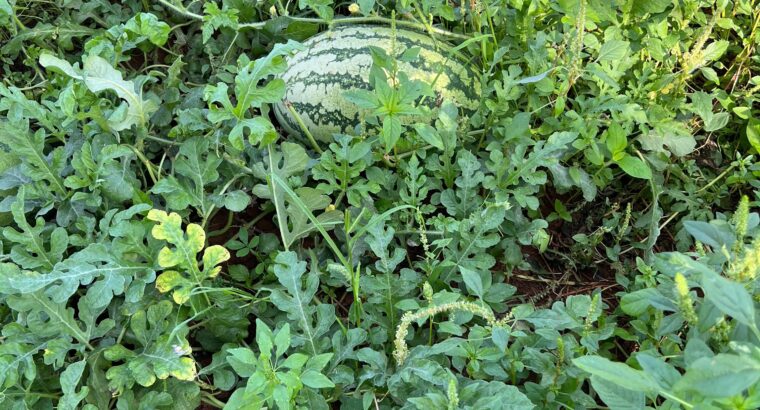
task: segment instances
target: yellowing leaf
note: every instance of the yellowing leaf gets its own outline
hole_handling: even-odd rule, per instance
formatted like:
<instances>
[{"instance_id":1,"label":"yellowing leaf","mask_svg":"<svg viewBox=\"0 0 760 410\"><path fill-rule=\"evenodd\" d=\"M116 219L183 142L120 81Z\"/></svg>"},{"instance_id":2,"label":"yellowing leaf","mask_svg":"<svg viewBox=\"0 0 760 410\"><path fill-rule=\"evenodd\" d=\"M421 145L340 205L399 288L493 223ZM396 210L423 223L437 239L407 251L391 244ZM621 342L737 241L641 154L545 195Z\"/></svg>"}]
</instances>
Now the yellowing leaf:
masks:
<instances>
[{"instance_id":1,"label":"yellowing leaf","mask_svg":"<svg viewBox=\"0 0 760 410\"><path fill-rule=\"evenodd\" d=\"M193 289L204 286L204 281L218 275L221 270L221 266L216 266L231 258L228 250L219 245L209 246L202 255L203 266L201 270L198 261L198 254L204 249L206 235L201 226L196 224L189 224L184 232L182 228L182 218L177 214L154 209L148 212L148 219L159 223L152 228L152 235L157 239L164 240L174 247L166 246L159 251L156 262L163 268L173 268L162 273L156 280L156 286L160 293L164 293L174 290L172 296L176 304L183 304L193 299L193 307L198 309L209 304L208 300L191 298Z\"/></svg>"}]
</instances>

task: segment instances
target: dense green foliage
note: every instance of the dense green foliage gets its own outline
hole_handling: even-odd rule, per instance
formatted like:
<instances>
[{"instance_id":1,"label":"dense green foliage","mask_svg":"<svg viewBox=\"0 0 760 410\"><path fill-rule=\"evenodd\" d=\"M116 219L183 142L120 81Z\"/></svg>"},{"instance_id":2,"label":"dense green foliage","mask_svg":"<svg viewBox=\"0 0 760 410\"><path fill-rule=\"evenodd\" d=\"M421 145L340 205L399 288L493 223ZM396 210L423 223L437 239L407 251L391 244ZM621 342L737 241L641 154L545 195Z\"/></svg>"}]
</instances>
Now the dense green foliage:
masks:
<instances>
[{"instance_id":1,"label":"dense green foliage","mask_svg":"<svg viewBox=\"0 0 760 410\"><path fill-rule=\"evenodd\" d=\"M760 93L760 4L754 0L512 0L445 2L440 0L278 1L0 0L0 409L260 409L482 409L579 408L751 409L760 407L760 195ZM362 126L325 144L282 131L271 110L285 96L287 61L306 38L339 25L369 24L419 31L458 50L479 77L481 98L473 115L431 93L430 85L406 76L399 63L417 58L413 47L402 54L374 51L370 89L345 95L362 110ZM400 121L401 115L436 121Z\"/></svg>"}]
</instances>

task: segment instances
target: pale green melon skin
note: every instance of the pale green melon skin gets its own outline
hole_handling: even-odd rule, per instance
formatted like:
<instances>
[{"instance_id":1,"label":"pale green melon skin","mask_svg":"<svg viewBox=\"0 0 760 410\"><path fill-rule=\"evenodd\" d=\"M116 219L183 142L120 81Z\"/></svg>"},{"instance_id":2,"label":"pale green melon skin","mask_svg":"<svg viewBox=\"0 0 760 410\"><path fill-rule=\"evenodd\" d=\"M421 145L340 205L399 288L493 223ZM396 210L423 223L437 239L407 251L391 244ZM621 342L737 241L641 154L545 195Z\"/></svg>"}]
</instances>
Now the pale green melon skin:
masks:
<instances>
[{"instance_id":1,"label":"pale green melon skin","mask_svg":"<svg viewBox=\"0 0 760 410\"><path fill-rule=\"evenodd\" d=\"M288 69L280 76L286 83L286 93L283 101L275 105L274 111L280 125L291 134L301 135L300 128L286 106L284 101L290 102L314 138L321 141L332 141L334 133L346 133L351 134L361 119L360 109L342 96L346 91L356 89L370 89L369 76L372 60L369 45L383 48L391 56L393 29L386 27L353 25L339 27L319 34L305 41L305 49L288 58ZM421 50L418 58L411 63L399 62L399 69L410 78L432 83L443 65L443 70L435 82L433 89L444 100L450 100L466 114L477 110L480 94L480 84L474 72L449 52L450 48L420 33L396 29L396 55L403 53L407 48L418 46ZM428 103L433 104L436 98L428 98Z\"/></svg>"}]
</instances>

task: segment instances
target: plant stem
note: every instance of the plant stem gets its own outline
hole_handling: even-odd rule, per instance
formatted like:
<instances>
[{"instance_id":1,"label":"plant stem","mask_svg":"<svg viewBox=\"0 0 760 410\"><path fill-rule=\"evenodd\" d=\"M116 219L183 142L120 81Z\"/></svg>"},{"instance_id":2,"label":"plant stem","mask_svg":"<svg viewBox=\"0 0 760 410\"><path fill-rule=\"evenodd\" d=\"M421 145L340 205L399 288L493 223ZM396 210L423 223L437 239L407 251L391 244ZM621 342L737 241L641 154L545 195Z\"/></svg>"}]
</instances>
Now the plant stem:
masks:
<instances>
[{"instance_id":1,"label":"plant stem","mask_svg":"<svg viewBox=\"0 0 760 410\"><path fill-rule=\"evenodd\" d=\"M262 210L262 212L260 213L254 218L250 221L245 224L244 227L246 230L249 229L257 223L266 216L270 214L271 214L272 210L270 209L266 209L268 210Z\"/></svg>"},{"instance_id":2,"label":"plant stem","mask_svg":"<svg viewBox=\"0 0 760 410\"><path fill-rule=\"evenodd\" d=\"M708 184L696 191L696 193L700 193L704 191L709 188L725 176L736 167L736 163L732 164L725 170L714 179L708 183Z\"/></svg>"},{"instance_id":3,"label":"plant stem","mask_svg":"<svg viewBox=\"0 0 760 410\"><path fill-rule=\"evenodd\" d=\"M308 129L304 123L300 116L295 110L290 102L286 101L285 100L285 104L291 114L295 119L302 131L305 135L311 144L315 151L321 155L324 151L320 148L313 136Z\"/></svg>"},{"instance_id":4,"label":"plant stem","mask_svg":"<svg viewBox=\"0 0 760 410\"><path fill-rule=\"evenodd\" d=\"M367 23L384 24L391 25L392 19L378 16L356 17L345 17L332 20L326 20L319 18L295 17L283 16L282 18L295 22L321 24L326 24L331 27L342 24L356 24ZM427 27L423 24L415 22L400 20L396 20L395 24L399 26L405 27L458 39L466 40L471 36L464 35L433 27ZM203 16L189 11L183 6L178 6L167 0L158 0L158 2L171 9L177 13L196 20L203 20ZM247 29L263 29L268 21L262 21L260 22L243 23L238 25L238 30Z\"/></svg>"},{"instance_id":5,"label":"plant stem","mask_svg":"<svg viewBox=\"0 0 760 410\"><path fill-rule=\"evenodd\" d=\"M223 402L219 400L209 393L205 392L202 392L202 395L201 400L205 403L220 409L225 407L226 403Z\"/></svg>"},{"instance_id":6,"label":"plant stem","mask_svg":"<svg viewBox=\"0 0 760 410\"><path fill-rule=\"evenodd\" d=\"M228 231L232 225L233 220L234 216L234 212L230 211L229 210L227 220L225 224L221 229L213 231L207 234L207 237L210 238L222 235Z\"/></svg>"}]
</instances>

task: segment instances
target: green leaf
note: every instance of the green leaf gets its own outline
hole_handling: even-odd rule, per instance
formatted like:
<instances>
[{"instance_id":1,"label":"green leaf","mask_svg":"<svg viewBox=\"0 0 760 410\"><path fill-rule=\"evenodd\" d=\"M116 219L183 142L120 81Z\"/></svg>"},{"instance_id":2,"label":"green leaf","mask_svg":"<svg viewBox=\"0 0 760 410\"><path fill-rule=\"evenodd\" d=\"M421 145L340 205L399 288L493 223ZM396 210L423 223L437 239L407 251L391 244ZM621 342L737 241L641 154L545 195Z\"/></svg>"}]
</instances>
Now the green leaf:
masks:
<instances>
[{"instance_id":1,"label":"green leaf","mask_svg":"<svg viewBox=\"0 0 760 410\"><path fill-rule=\"evenodd\" d=\"M393 115L388 115L384 117L382 124L382 135L385 146L385 152L387 153L391 151L395 146L403 131L403 127L400 120L397 116Z\"/></svg>"},{"instance_id":2,"label":"green leaf","mask_svg":"<svg viewBox=\"0 0 760 410\"><path fill-rule=\"evenodd\" d=\"M482 204L482 200L478 194L478 188L483 183L485 176L481 169L481 164L477 157L467 150L460 150L457 155L457 164L460 170L455 180L456 190L452 189L447 189L442 192L440 198L440 202L446 209L449 215L461 218L465 218Z\"/></svg>"},{"instance_id":3,"label":"green leaf","mask_svg":"<svg viewBox=\"0 0 760 410\"><path fill-rule=\"evenodd\" d=\"M648 14L655 14L660 13L666 10L672 3L670 0L637 0L630 3L634 6L632 8L632 12L639 15Z\"/></svg>"},{"instance_id":4,"label":"green leaf","mask_svg":"<svg viewBox=\"0 0 760 410\"><path fill-rule=\"evenodd\" d=\"M301 353L294 353L286 358L282 363L281 366L290 369L298 370L302 368L309 359L309 356Z\"/></svg>"},{"instance_id":5,"label":"green leaf","mask_svg":"<svg viewBox=\"0 0 760 410\"><path fill-rule=\"evenodd\" d=\"M69 237L65 229L61 227L55 227L49 237L49 248L45 248L45 236L43 232L47 231L45 220L41 217L37 218L34 226L28 223L24 212L25 204L25 191L22 187L17 196L16 200L11 207L12 217L21 231L7 225L2 231L3 237L15 244L11 249L11 257L14 262L28 269L42 268L48 270L53 269L54 265L60 261L69 244Z\"/></svg>"},{"instance_id":6,"label":"green leaf","mask_svg":"<svg viewBox=\"0 0 760 410\"><path fill-rule=\"evenodd\" d=\"M642 353L635 356L641 366L643 371L656 381L661 390L669 391L676 382L680 379L681 375L672 365L667 363L661 358Z\"/></svg>"},{"instance_id":7,"label":"green leaf","mask_svg":"<svg viewBox=\"0 0 760 410\"><path fill-rule=\"evenodd\" d=\"M674 129L659 130L650 132L639 137L638 140L641 144L643 149L648 151L667 152L662 146L667 146L667 149L677 157L683 157L693 152L696 146L696 142L695 137L678 127Z\"/></svg>"},{"instance_id":8,"label":"green leaf","mask_svg":"<svg viewBox=\"0 0 760 410\"><path fill-rule=\"evenodd\" d=\"M646 396L644 392L634 391L595 375L591 376L591 383L594 390L608 407L612 410L636 410L645 408Z\"/></svg>"},{"instance_id":9,"label":"green leaf","mask_svg":"<svg viewBox=\"0 0 760 410\"><path fill-rule=\"evenodd\" d=\"M6 272L0 279L0 293L11 294L35 292L46 288L46 292L56 303L64 303L79 290L80 285L88 285L84 296L93 307L105 307L110 303L114 295L122 295L135 275L153 273L148 267L120 260L112 255L104 244L93 244L58 263L49 273L41 274L36 272L13 270Z\"/></svg>"},{"instance_id":10,"label":"green leaf","mask_svg":"<svg viewBox=\"0 0 760 410\"><path fill-rule=\"evenodd\" d=\"M608 149L611 153L614 159L618 160L617 159L618 154L624 151L628 144L624 129L616 123L612 123L606 132L606 145Z\"/></svg>"},{"instance_id":11,"label":"green leaf","mask_svg":"<svg viewBox=\"0 0 760 410\"><path fill-rule=\"evenodd\" d=\"M64 394L63 395L58 403L58 409L65 410L74 410L79 408L79 403L89 394L89 387L85 386L81 388L79 392L75 391L78 386L86 364L85 360L68 365L67 367L61 374L60 378L61 388Z\"/></svg>"},{"instance_id":12,"label":"green leaf","mask_svg":"<svg viewBox=\"0 0 760 410\"><path fill-rule=\"evenodd\" d=\"M712 303L722 312L732 317L739 322L751 328L756 328L755 315L755 306L752 296L742 284L730 280L721 276L714 274L707 274L702 276L701 285L705 293L705 298Z\"/></svg>"},{"instance_id":13,"label":"green leaf","mask_svg":"<svg viewBox=\"0 0 760 410\"><path fill-rule=\"evenodd\" d=\"M329 378L322 374L314 370L305 370L301 375L300 379L306 386L317 389L324 388L331 388L336 386Z\"/></svg>"},{"instance_id":14,"label":"green leaf","mask_svg":"<svg viewBox=\"0 0 760 410\"><path fill-rule=\"evenodd\" d=\"M319 17L327 21L332 20L333 16L333 7L332 9L333 0L299 0L299 9L304 10L302 9L308 8L312 9Z\"/></svg>"},{"instance_id":15,"label":"green leaf","mask_svg":"<svg viewBox=\"0 0 760 410\"><path fill-rule=\"evenodd\" d=\"M317 291L319 284L319 280L315 273L308 274L304 283L303 277L306 272L306 263L298 260L297 255L293 252L279 252L275 260L274 272L280 284L284 287L285 291L277 289L272 290L271 298L274 305L279 309L287 313L289 318L297 323L301 333L293 336L292 345L297 346L305 345L313 355L320 353L318 347L320 338L326 334L335 319L334 311L332 305L324 305L314 306L310 303Z\"/></svg>"},{"instance_id":16,"label":"green leaf","mask_svg":"<svg viewBox=\"0 0 760 410\"><path fill-rule=\"evenodd\" d=\"M698 241L717 250L725 246L730 249L736 239L731 227L726 222L717 222L711 223L699 221L683 221L684 229Z\"/></svg>"},{"instance_id":17,"label":"green leaf","mask_svg":"<svg viewBox=\"0 0 760 410\"><path fill-rule=\"evenodd\" d=\"M43 182L45 188L59 194L64 194L68 191L64 185L62 176L66 165L64 148L60 147L53 149L48 156L44 153L45 148L46 134L44 130L40 129L33 133L28 130L28 126L22 129L10 122L0 122L0 144L7 145L10 151L22 164L21 171L35 182Z\"/></svg>"},{"instance_id":18,"label":"green leaf","mask_svg":"<svg viewBox=\"0 0 760 410\"><path fill-rule=\"evenodd\" d=\"M427 124L418 123L414 125L414 127L418 135L426 142L436 148L443 151L445 148L443 141L441 137L433 127Z\"/></svg>"},{"instance_id":19,"label":"green leaf","mask_svg":"<svg viewBox=\"0 0 760 410\"><path fill-rule=\"evenodd\" d=\"M646 162L637 157L630 155L626 154L620 159L615 162L621 167L621 169L629 175L636 178L645 179L651 179L652 175L649 167Z\"/></svg>"},{"instance_id":20,"label":"green leaf","mask_svg":"<svg viewBox=\"0 0 760 410\"><path fill-rule=\"evenodd\" d=\"M258 347L261 354L267 358L271 357L271 352L274 345L274 336L272 330L264 322L257 318L256 323L256 343Z\"/></svg>"},{"instance_id":21,"label":"green leaf","mask_svg":"<svg viewBox=\"0 0 760 410\"><path fill-rule=\"evenodd\" d=\"M725 40L719 40L713 42L706 46L703 52L702 57L704 62L708 62L718 60L726 51L729 45L729 42Z\"/></svg>"},{"instance_id":22,"label":"green leaf","mask_svg":"<svg viewBox=\"0 0 760 410\"><path fill-rule=\"evenodd\" d=\"M714 114L705 120L705 126L704 124L705 131L709 132L713 132L723 128L727 125L731 115L727 112L721 112Z\"/></svg>"},{"instance_id":23,"label":"green leaf","mask_svg":"<svg viewBox=\"0 0 760 410\"><path fill-rule=\"evenodd\" d=\"M287 322L277 333L274 338L274 345L276 349L276 356L279 357L283 355L287 350L290 346L291 337L290 332L290 327Z\"/></svg>"},{"instance_id":24,"label":"green leaf","mask_svg":"<svg viewBox=\"0 0 760 410\"><path fill-rule=\"evenodd\" d=\"M632 368L623 363L614 362L600 356L584 356L572 360L574 364L581 369L599 378L629 390L646 393L656 392L659 388L652 378L644 372Z\"/></svg>"},{"instance_id":25,"label":"green leaf","mask_svg":"<svg viewBox=\"0 0 760 410\"><path fill-rule=\"evenodd\" d=\"M257 358L254 353L250 348L235 348L228 350L229 354L226 359L236 373L242 377L251 377L256 371Z\"/></svg>"},{"instance_id":26,"label":"green leaf","mask_svg":"<svg viewBox=\"0 0 760 410\"><path fill-rule=\"evenodd\" d=\"M273 145L269 145L269 168L266 172L261 168L255 169L256 175L262 175L268 181L268 185L258 185L254 187L253 192L257 196L273 200L277 214L277 223L284 246L287 250L296 240L300 239L317 230L331 229L336 225L343 222L342 211L325 209L331 204L330 198L313 188L303 187L287 192L277 181L285 181L292 175L303 171L309 159L301 145L286 142L281 145L281 153L274 150ZM314 217L313 212L322 209L326 211Z\"/></svg>"},{"instance_id":27,"label":"green leaf","mask_svg":"<svg viewBox=\"0 0 760 410\"><path fill-rule=\"evenodd\" d=\"M267 118L261 117L256 117L251 119L243 119L236 124L230 132L229 137L230 141L235 148L242 151L244 147L243 140L243 134L245 129L249 129L248 140L251 145L258 145L262 147L276 141L277 137L277 133L274 126Z\"/></svg>"},{"instance_id":28,"label":"green leaf","mask_svg":"<svg viewBox=\"0 0 760 410\"><path fill-rule=\"evenodd\" d=\"M162 46L167 42L169 34L171 30L170 26L166 23L158 19L154 14L148 13L139 13L126 22L124 26L124 29L137 35L144 36L153 44L157 46Z\"/></svg>"},{"instance_id":29,"label":"green leaf","mask_svg":"<svg viewBox=\"0 0 760 410\"><path fill-rule=\"evenodd\" d=\"M459 271L462 275L462 277L467 288L470 293L482 298L484 290L483 285L480 274L476 272L466 268L460 266Z\"/></svg>"},{"instance_id":30,"label":"green leaf","mask_svg":"<svg viewBox=\"0 0 760 410\"><path fill-rule=\"evenodd\" d=\"M760 153L760 120L753 117L749 119L746 129L747 138L750 144L756 152Z\"/></svg>"},{"instance_id":31,"label":"green leaf","mask_svg":"<svg viewBox=\"0 0 760 410\"><path fill-rule=\"evenodd\" d=\"M703 357L691 364L686 372L673 388L677 391L689 391L697 393L702 396L715 398L735 396L754 384L760 379L760 363L756 360L747 360L750 358L731 354L722 353L712 357Z\"/></svg>"},{"instance_id":32,"label":"green leaf","mask_svg":"<svg viewBox=\"0 0 760 410\"><path fill-rule=\"evenodd\" d=\"M39 63L46 68L54 68L74 79L82 81L95 94L105 90L111 90L129 106L123 119L115 119L110 122L111 128L116 131L126 130L133 125L142 126L146 125L152 113L158 109L158 105L152 100L143 99L142 90L138 89L134 82L124 80L121 73L113 68L107 61L96 55L91 55L84 61L84 65L81 71L73 67L66 61L48 54L42 54L39 59Z\"/></svg>"},{"instance_id":33,"label":"green leaf","mask_svg":"<svg viewBox=\"0 0 760 410\"><path fill-rule=\"evenodd\" d=\"M651 305L661 310L671 311L675 309L675 307L671 301L663 295L655 288L645 288L630 293L626 293L620 300L620 308L627 314L634 317L642 315Z\"/></svg>"},{"instance_id":34,"label":"green leaf","mask_svg":"<svg viewBox=\"0 0 760 410\"><path fill-rule=\"evenodd\" d=\"M629 42L621 40L607 40L600 49L597 61L604 62L622 61L629 51Z\"/></svg>"},{"instance_id":35,"label":"green leaf","mask_svg":"<svg viewBox=\"0 0 760 410\"><path fill-rule=\"evenodd\" d=\"M240 212L247 208L250 204L251 200L250 196L241 190L236 190L229 193L224 196L224 206L228 209L234 212Z\"/></svg>"},{"instance_id":36,"label":"green leaf","mask_svg":"<svg viewBox=\"0 0 760 410\"><path fill-rule=\"evenodd\" d=\"M218 5L214 2L208 2L203 4L204 13L203 18L202 39L204 44L208 42L215 30L225 27L232 29L237 30L238 26L238 15L239 11L235 8L231 8L224 4L222 9L219 9Z\"/></svg>"},{"instance_id":37,"label":"green leaf","mask_svg":"<svg viewBox=\"0 0 760 410\"><path fill-rule=\"evenodd\" d=\"M218 169L223 160L214 151L209 149L209 141L204 138L193 138L184 142L180 147L178 156L174 159L175 174L161 179L151 189L152 193L163 194L166 199L169 209L180 211L190 206L196 207L201 215L205 215L213 205L206 192L208 186L217 181L220 175Z\"/></svg>"}]
</instances>

